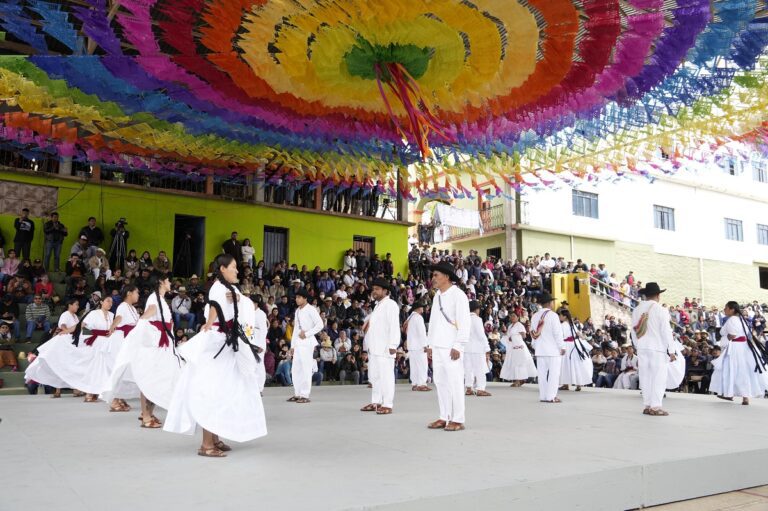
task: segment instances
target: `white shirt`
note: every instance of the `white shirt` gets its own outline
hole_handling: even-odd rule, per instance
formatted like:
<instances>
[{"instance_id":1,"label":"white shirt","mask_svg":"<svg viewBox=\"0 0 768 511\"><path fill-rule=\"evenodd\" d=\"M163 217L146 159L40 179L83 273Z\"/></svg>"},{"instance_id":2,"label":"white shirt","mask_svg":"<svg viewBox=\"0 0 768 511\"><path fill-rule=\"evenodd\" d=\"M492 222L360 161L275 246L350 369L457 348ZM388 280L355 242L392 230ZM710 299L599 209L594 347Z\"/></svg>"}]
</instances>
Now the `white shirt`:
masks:
<instances>
[{"instance_id":1,"label":"white shirt","mask_svg":"<svg viewBox=\"0 0 768 511\"><path fill-rule=\"evenodd\" d=\"M155 305L155 311L153 315L146 320L151 321L162 321L160 310L160 306L162 308L162 312L166 322L172 322L173 318L171 314L171 311L165 299L161 299L158 306L157 295L154 291L147 299L145 307L145 310L150 308L151 305Z\"/></svg>"},{"instance_id":2,"label":"white shirt","mask_svg":"<svg viewBox=\"0 0 768 511\"><path fill-rule=\"evenodd\" d=\"M267 345L266 342L266 338L269 327L267 316L261 308L255 307L255 315L253 340L254 345L265 350Z\"/></svg>"},{"instance_id":3,"label":"white shirt","mask_svg":"<svg viewBox=\"0 0 768 511\"><path fill-rule=\"evenodd\" d=\"M471 353L486 353L490 352L490 348L483 324L482 319L474 313L470 313L470 320L471 324L470 331L470 337L464 352Z\"/></svg>"},{"instance_id":4,"label":"white shirt","mask_svg":"<svg viewBox=\"0 0 768 511\"><path fill-rule=\"evenodd\" d=\"M187 296L183 297L179 295L174 297L172 301L172 308L173 312L183 314L189 313L191 305L191 299Z\"/></svg>"},{"instance_id":5,"label":"white shirt","mask_svg":"<svg viewBox=\"0 0 768 511\"><path fill-rule=\"evenodd\" d=\"M434 348L455 349L460 352L464 352L464 347L468 343L471 324L468 297L457 287L452 285L445 293L438 290L433 299L428 334L428 347Z\"/></svg>"},{"instance_id":6,"label":"white shirt","mask_svg":"<svg viewBox=\"0 0 768 511\"><path fill-rule=\"evenodd\" d=\"M394 359L395 354L391 354L388 350L396 350L400 343L399 306L388 296L378 302L368 319L368 329L366 337L367 347L369 355L387 356Z\"/></svg>"},{"instance_id":7,"label":"white shirt","mask_svg":"<svg viewBox=\"0 0 768 511\"><path fill-rule=\"evenodd\" d=\"M668 311L657 302L652 300L647 300L640 303L633 312L630 332L633 342L638 350L647 350L667 353L673 340L673 335L670 323L670 315ZM647 314L647 326L645 335L638 339L635 329L639 324L643 314Z\"/></svg>"},{"instance_id":8,"label":"white shirt","mask_svg":"<svg viewBox=\"0 0 768 511\"><path fill-rule=\"evenodd\" d=\"M542 308L534 314L531 320L531 328L532 332L537 331L540 324L544 324L540 336L532 342L536 356L561 356L561 350L567 348L563 336L563 330L558 317L558 314L547 308Z\"/></svg>"},{"instance_id":9,"label":"white shirt","mask_svg":"<svg viewBox=\"0 0 768 511\"><path fill-rule=\"evenodd\" d=\"M624 371L628 369L632 369L637 370L638 368L638 356L634 354L631 358L627 355L623 355L621 363L621 371Z\"/></svg>"},{"instance_id":10,"label":"white shirt","mask_svg":"<svg viewBox=\"0 0 768 511\"><path fill-rule=\"evenodd\" d=\"M718 344L724 349L732 341L728 338L729 334L735 338L744 337L750 340L751 336L746 331L739 316L735 315L726 318L723 325L720 329L721 338Z\"/></svg>"},{"instance_id":11,"label":"white shirt","mask_svg":"<svg viewBox=\"0 0 768 511\"><path fill-rule=\"evenodd\" d=\"M118 307L116 311L116 316L121 318L118 326L129 326L136 325L140 316L134 307L128 303L122 302Z\"/></svg>"},{"instance_id":12,"label":"white shirt","mask_svg":"<svg viewBox=\"0 0 768 511\"><path fill-rule=\"evenodd\" d=\"M83 320L83 326L89 330L109 330L114 319L114 315L110 312L105 313L100 309L90 312Z\"/></svg>"},{"instance_id":13,"label":"white shirt","mask_svg":"<svg viewBox=\"0 0 768 511\"><path fill-rule=\"evenodd\" d=\"M427 333L424 320L421 314L414 312L410 316L407 322L406 334L408 350L411 351L421 351L427 346Z\"/></svg>"},{"instance_id":14,"label":"white shirt","mask_svg":"<svg viewBox=\"0 0 768 511\"><path fill-rule=\"evenodd\" d=\"M304 306L296 309L294 321L294 326L291 343L292 348L301 347L314 348L318 343L315 335L322 331L324 327L323 322L316 308L306 303ZM306 337L302 340L299 335L302 330Z\"/></svg>"},{"instance_id":15,"label":"white shirt","mask_svg":"<svg viewBox=\"0 0 768 511\"><path fill-rule=\"evenodd\" d=\"M62 313L58 321L58 327L62 329L69 328L77 324L79 320L76 314L73 314L68 311L64 311L66 312Z\"/></svg>"},{"instance_id":16,"label":"white shirt","mask_svg":"<svg viewBox=\"0 0 768 511\"><path fill-rule=\"evenodd\" d=\"M525 346L524 336L526 331L522 323L518 321L518 322L508 327L506 335L502 338L502 342L506 345L507 349L517 349Z\"/></svg>"}]
</instances>

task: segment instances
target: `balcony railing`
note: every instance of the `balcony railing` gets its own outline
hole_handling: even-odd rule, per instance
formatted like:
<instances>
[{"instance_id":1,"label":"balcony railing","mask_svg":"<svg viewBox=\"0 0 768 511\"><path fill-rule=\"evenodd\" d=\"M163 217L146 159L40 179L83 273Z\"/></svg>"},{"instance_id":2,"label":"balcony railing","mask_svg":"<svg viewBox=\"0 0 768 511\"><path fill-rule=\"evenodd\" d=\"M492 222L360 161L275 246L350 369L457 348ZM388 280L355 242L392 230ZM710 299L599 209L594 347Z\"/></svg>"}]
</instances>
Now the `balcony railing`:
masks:
<instances>
[{"instance_id":1,"label":"balcony railing","mask_svg":"<svg viewBox=\"0 0 768 511\"><path fill-rule=\"evenodd\" d=\"M450 227L448 236L443 241L452 241L497 231L503 230L505 226L503 204L499 204L479 211L482 229L474 228Z\"/></svg>"}]
</instances>

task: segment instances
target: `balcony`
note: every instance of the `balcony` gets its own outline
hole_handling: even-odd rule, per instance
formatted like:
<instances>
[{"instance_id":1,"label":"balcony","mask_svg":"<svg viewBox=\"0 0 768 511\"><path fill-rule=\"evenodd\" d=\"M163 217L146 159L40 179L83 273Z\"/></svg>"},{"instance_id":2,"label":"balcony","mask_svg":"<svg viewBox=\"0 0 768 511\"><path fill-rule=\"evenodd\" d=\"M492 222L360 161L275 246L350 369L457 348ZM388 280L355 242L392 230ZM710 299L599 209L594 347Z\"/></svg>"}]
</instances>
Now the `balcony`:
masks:
<instances>
[{"instance_id":1,"label":"balcony","mask_svg":"<svg viewBox=\"0 0 768 511\"><path fill-rule=\"evenodd\" d=\"M479 211L482 230L474 228L449 227L449 234L443 241L452 241L477 236L484 234L499 232L504 230L505 225L503 204L499 204Z\"/></svg>"}]
</instances>

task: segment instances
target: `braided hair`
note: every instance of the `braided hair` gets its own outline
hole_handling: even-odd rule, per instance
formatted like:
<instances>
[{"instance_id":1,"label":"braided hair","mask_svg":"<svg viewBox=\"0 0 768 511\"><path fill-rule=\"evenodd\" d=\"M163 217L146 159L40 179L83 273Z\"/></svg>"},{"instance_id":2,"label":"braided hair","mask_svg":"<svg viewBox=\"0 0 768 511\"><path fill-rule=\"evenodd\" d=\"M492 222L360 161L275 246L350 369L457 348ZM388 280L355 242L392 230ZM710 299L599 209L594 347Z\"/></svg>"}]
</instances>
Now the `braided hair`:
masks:
<instances>
[{"instance_id":1,"label":"braided hair","mask_svg":"<svg viewBox=\"0 0 768 511\"><path fill-rule=\"evenodd\" d=\"M215 278L219 282L232 294L234 313L233 324L237 324L239 313L237 299L237 291L234 285L228 282L224 277L220 269L220 268L229 266L236 259L230 254L219 254L214 261ZM220 322L226 321L224 317L220 318Z\"/></svg>"},{"instance_id":2,"label":"braided hair","mask_svg":"<svg viewBox=\"0 0 768 511\"><path fill-rule=\"evenodd\" d=\"M574 346L578 355L580 359L584 360L587 356L587 354L580 344L578 337L576 333L574 324L572 318L571 312L565 308L561 308L558 312L558 314L564 316L567 320L569 324L571 333L574 341Z\"/></svg>"},{"instance_id":3,"label":"braided hair","mask_svg":"<svg viewBox=\"0 0 768 511\"><path fill-rule=\"evenodd\" d=\"M167 327L167 323L165 319L162 304L165 298L160 296L160 288L163 282L171 278L169 274L165 273L159 273L156 277L154 289L154 293L157 301L157 305L162 323L162 327L166 334L173 342L175 347L176 340L172 331Z\"/></svg>"},{"instance_id":4,"label":"braided hair","mask_svg":"<svg viewBox=\"0 0 768 511\"><path fill-rule=\"evenodd\" d=\"M132 285L127 285L123 287L121 294L121 296L123 300L124 301L131 292L138 290L137 286L130 284Z\"/></svg>"}]
</instances>

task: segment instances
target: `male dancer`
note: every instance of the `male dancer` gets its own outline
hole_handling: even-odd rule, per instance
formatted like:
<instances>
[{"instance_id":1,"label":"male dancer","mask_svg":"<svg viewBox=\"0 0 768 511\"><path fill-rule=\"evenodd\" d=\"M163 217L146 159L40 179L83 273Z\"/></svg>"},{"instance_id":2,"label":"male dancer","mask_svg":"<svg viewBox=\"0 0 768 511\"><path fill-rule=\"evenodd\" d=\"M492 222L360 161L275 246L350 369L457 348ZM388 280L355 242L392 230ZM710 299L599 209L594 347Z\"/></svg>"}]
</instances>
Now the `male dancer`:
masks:
<instances>
[{"instance_id":1,"label":"male dancer","mask_svg":"<svg viewBox=\"0 0 768 511\"><path fill-rule=\"evenodd\" d=\"M548 403L560 403L561 401L557 396L559 384L562 360L566 346L564 341L562 329L558 315L553 311L554 300L550 294L545 291L539 298L539 303L542 308L534 314L531 320L531 330L532 342L535 352L537 367L540 401Z\"/></svg>"},{"instance_id":2,"label":"male dancer","mask_svg":"<svg viewBox=\"0 0 768 511\"><path fill-rule=\"evenodd\" d=\"M469 305L471 316L470 338L465 350L465 357L464 362L466 394L468 396L474 395L482 397L492 396L486 389L486 375L488 372L488 365L490 353L490 348L483 324L482 320L479 315L481 306L479 302L472 300Z\"/></svg>"},{"instance_id":3,"label":"male dancer","mask_svg":"<svg viewBox=\"0 0 768 511\"><path fill-rule=\"evenodd\" d=\"M445 261L432 266L432 282L437 291L433 299L428 335L428 348L431 352L433 363L433 378L436 386L440 410L440 418L427 426L431 429L443 429L447 431L457 431L465 429L464 369L462 355L469 339L470 323L469 301L465 293L453 284L458 280L454 267Z\"/></svg>"},{"instance_id":4,"label":"male dancer","mask_svg":"<svg viewBox=\"0 0 768 511\"><path fill-rule=\"evenodd\" d=\"M295 300L298 307L295 312L291 349L292 360L291 375L294 386L294 396L287 401L299 403L310 403L309 397L311 389L313 361L314 350L318 343L315 335L322 331L324 326L321 318L315 307L308 304L308 292L304 289L299 289L295 295Z\"/></svg>"},{"instance_id":5,"label":"male dancer","mask_svg":"<svg viewBox=\"0 0 768 511\"><path fill-rule=\"evenodd\" d=\"M428 359L426 351L427 339L427 332L423 317L424 308L425 308L424 302L418 301L413 306L411 314L404 324L404 329L406 333L408 353L410 368L410 377L413 391L431 391L431 388L427 385L428 371Z\"/></svg>"}]
</instances>

